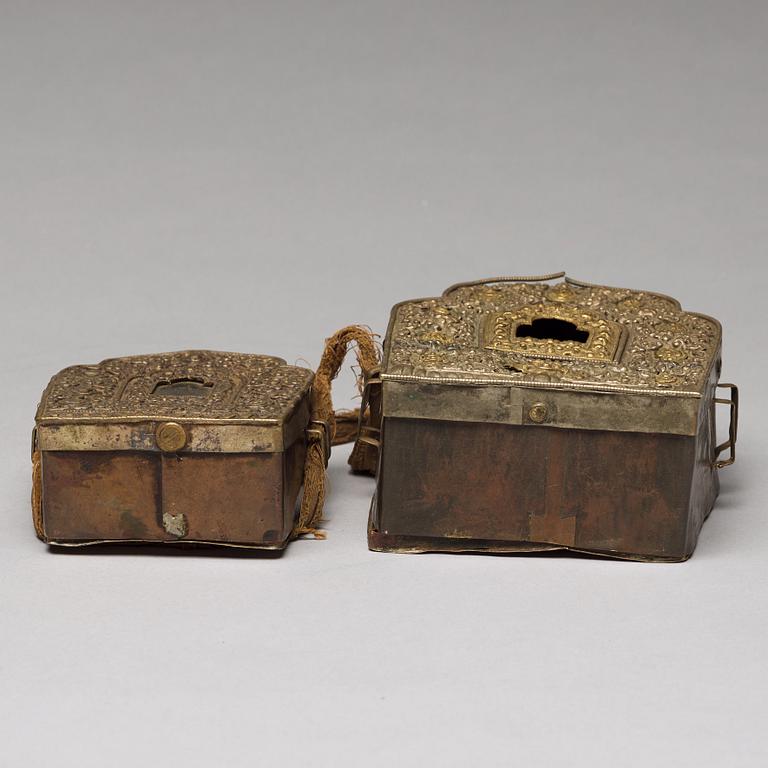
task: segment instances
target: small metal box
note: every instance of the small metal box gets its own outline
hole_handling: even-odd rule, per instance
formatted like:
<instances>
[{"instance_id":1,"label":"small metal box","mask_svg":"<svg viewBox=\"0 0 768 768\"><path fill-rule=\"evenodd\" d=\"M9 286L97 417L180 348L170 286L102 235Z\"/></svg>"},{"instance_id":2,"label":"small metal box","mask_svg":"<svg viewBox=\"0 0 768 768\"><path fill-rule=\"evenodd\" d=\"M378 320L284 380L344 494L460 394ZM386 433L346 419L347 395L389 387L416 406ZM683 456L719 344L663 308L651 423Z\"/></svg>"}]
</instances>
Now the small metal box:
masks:
<instances>
[{"instance_id":1,"label":"small metal box","mask_svg":"<svg viewBox=\"0 0 768 768\"><path fill-rule=\"evenodd\" d=\"M309 429L312 372L275 357L204 351L183 352L113 359L98 364L70 367L55 375L42 396L33 437L33 513L36 532L43 541L59 545L79 545L112 542L204 543L234 547L281 549L286 545L294 528L307 446L324 431Z\"/></svg>"},{"instance_id":2,"label":"small metal box","mask_svg":"<svg viewBox=\"0 0 768 768\"><path fill-rule=\"evenodd\" d=\"M369 390L380 384L380 463L369 528L370 548L385 551L466 551L515 552L565 549L626 559L680 561L689 557L718 493L718 469L733 461L736 438L738 391L732 384L718 385L721 365L721 327L712 317L683 311L676 300L654 293L585 284L555 275L532 278L506 278L455 285L438 298L407 301L393 308L379 381L369 381ZM715 431L715 403L730 405L729 438L718 446ZM730 397L716 398L717 386L729 388Z\"/></svg>"}]
</instances>

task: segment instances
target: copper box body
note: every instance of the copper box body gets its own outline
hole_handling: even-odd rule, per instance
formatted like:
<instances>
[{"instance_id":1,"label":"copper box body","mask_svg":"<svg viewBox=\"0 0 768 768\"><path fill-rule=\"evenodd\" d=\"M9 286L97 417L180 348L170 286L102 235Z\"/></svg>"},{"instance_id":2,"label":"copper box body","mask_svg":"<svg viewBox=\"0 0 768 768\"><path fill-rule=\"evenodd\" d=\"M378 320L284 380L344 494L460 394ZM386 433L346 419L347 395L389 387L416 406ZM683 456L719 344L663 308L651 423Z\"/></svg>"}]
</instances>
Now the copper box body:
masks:
<instances>
[{"instance_id":1,"label":"copper box body","mask_svg":"<svg viewBox=\"0 0 768 768\"><path fill-rule=\"evenodd\" d=\"M45 390L37 413L33 447L36 486L32 501L36 528L41 539L55 545L79 545L112 542L213 544L234 547L281 549L286 545L293 527L297 500L302 484L312 373L273 357L202 351L107 360L98 365L69 367L55 376Z\"/></svg>"},{"instance_id":2,"label":"copper box body","mask_svg":"<svg viewBox=\"0 0 768 768\"><path fill-rule=\"evenodd\" d=\"M406 552L440 551L523 552L563 549L626 559L673 561L688 559L719 491L717 469L731 462L735 443L737 391L727 401L715 397L720 369L721 328L713 318L682 311L675 299L652 293L548 280L558 275L458 285L438 298L407 301L393 308L381 373L381 445L377 487L369 522L369 545L374 550ZM715 402L731 404L731 429L726 444L716 445ZM732 457L717 458L728 448Z\"/></svg>"}]
</instances>

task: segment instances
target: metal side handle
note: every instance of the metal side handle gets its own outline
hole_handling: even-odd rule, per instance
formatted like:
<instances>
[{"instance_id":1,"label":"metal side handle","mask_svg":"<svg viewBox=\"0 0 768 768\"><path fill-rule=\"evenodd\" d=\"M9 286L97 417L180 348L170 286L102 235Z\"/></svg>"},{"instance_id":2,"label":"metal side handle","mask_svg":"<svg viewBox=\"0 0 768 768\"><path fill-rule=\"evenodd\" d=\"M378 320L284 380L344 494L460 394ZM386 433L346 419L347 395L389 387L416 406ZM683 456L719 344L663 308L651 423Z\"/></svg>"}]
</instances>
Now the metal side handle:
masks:
<instances>
[{"instance_id":1,"label":"metal side handle","mask_svg":"<svg viewBox=\"0 0 768 768\"><path fill-rule=\"evenodd\" d=\"M737 438L739 394L738 388L735 384L729 383L718 383L717 388L730 389L730 398L715 398L714 403L729 405L730 417L728 435L728 439L715 447L713 464L716 469L720 469L734 463L736 456L735 450ZM722 453L727 450L729 451L727 458L723 459L719 458Z\"/></svg>"}]
</instances>

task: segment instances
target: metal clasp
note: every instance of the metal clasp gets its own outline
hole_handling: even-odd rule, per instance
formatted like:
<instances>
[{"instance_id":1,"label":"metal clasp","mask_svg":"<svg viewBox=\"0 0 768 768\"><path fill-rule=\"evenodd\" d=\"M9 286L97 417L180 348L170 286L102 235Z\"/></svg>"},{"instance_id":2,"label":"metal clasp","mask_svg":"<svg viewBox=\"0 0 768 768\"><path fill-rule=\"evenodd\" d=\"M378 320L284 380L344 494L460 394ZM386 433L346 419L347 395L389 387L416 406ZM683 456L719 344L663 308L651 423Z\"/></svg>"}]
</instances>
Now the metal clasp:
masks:
<instances>
[{"instance_id":1,"label":"metal clasp","mask_svg":"<svg viewBox=\"0 0 768 768\"><path fill-rule=\"evenodd\" d=\"M320 442L324 457L326 467L331 455L331 444L330 429L328 423L322 420L311 420L306 430L307 439Z\"/></svg>"},{"instance_id":2,"label":"metal clasp","mask_svg":"<svg viewBox=\"0 0 768 768\"><path fill-rule=\"evenodd\" d=\"M730 406L730 418L728 434L728 439L715 447L714 454L714 466L717 470L734 463L736 458L735 449L737 437L738 419L738 411L739 395L738 388L735 384L727 383L718 383L717 387L730 389L730 398L715 398L714 402L718 404L725 404ZM729 450L729 456L725 459L719 459L720 454L725 450Z\"/></svg>"}]
</instances>

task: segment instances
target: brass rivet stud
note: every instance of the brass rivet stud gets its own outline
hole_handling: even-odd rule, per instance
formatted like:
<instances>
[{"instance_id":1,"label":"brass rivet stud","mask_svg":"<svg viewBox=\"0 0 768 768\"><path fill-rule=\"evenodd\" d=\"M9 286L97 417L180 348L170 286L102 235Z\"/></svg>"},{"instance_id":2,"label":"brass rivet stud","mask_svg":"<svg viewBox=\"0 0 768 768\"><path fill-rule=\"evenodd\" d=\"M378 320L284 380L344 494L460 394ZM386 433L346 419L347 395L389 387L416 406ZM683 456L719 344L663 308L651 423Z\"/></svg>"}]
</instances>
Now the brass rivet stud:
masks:
<instances>
[{"instance_id":1,"label":"brass rivet stud","mask_svg":"<svg viewBox=\"0 0 768 768\"><path fill-rule=\"evenodd\" d=\"M548 409L545 403L536 403L531 406L528 412L528 417L531 422L538 423L542 423L546 421L548 414Z\"/></svg>"},{"instance_id":2,"label":"brass rivet stud","mask_svg":"<svg viewBox=\"0 0 768 768\"><path fill-rule=\"evenodd\" d=\"M161 424L157 429L156 434L156 441L160 450L164 452L177 452L185 447L187 440L187 436L183 427L177 423L171 422Z\"/></svg>"}]
</instances>

